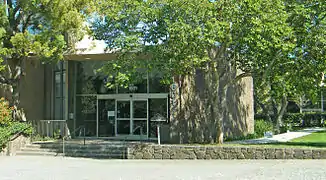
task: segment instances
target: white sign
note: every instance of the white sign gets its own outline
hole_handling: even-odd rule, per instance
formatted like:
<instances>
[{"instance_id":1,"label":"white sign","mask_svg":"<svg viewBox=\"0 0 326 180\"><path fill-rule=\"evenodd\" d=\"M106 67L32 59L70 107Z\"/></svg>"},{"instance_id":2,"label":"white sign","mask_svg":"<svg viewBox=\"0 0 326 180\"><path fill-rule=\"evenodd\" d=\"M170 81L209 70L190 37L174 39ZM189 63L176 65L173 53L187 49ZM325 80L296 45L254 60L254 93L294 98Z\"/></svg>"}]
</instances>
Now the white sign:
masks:
<instances>
[{"instance_id":1,"label":"white sign","mask_svg":"<svg viewBox=\"0 0 326 180\"><path fill-rule=\"evenodd\" d=\"M107 114L108 112L108 117L115 116L115 111L108 111Z\"/></svg>"}]
</instances>

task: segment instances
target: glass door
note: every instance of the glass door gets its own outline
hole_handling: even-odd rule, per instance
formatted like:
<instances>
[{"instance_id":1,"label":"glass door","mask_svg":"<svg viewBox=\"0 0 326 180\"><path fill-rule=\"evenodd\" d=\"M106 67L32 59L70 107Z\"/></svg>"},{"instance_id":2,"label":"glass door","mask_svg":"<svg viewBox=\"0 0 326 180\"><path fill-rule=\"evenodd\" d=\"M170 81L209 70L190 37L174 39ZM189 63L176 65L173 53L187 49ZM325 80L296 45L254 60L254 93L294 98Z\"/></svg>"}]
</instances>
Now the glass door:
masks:
<instances>
[{"instance_id":1,"label":"glass door","mask_svg":"<svg viewBox=\"0 0 326 180\"><path fill-rule=\"evenodd\" d=\"M147 136L148 126L147 128L148 112L148 101L146 100L133 100L132 103L132 134L135 135Z\"/></svg>"},{"instance_id":2,"label":"glass door","mask_svg":"<svg viewBox=\"0 0 326 180\"><path fill-rule=\"evenodd\" d=\"M110 137L115 136L115 100L113 99L98 99L98 136L101 137Z\"/></svg>"},{"instance_id":3,"label":"glass door","mask_svg":"<svg viewBox=\"0 0 326 180\"><path fill-rule=\"evenodd\" d=\"M130 135L132 131L131 120L131 101L129 100L117 100L116 103L116 109L117 114L116 123L116 135Z\"/></svg>"},{"instance_id":4,"label":"glass door","mask_svg":"<svg viewBox=\"0 0 326 180\"><path fill-rule=\"evenodd\" d=\"M117 100L116 103L116 110L117 114L116 123L116 134L119 135L125 135L142 136L146 136L147 138L148 130L148 100L146 99L142 100L140 99L132 100L134 99L130 99L128 100Z\"/></svg>"}]
</instances>

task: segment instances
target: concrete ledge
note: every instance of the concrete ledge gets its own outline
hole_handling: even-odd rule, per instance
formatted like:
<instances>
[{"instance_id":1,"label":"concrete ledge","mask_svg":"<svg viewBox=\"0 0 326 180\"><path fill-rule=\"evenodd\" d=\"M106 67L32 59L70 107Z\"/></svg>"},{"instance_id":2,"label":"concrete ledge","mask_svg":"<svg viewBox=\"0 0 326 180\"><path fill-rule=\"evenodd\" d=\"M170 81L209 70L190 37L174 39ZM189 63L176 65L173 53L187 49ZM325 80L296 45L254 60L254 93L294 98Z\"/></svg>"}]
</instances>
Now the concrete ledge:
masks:
<instances>
[{"instance_id":1,"label":"concrete ledge","mask_svg":"<svg viewBox=\"0 0 326 180\"><path fill-rule=\"evenodd\" d=\"M6 147L0 152L0 156L15 156L17 151L18 151L22 148L26 146L26 144L29 144L30 142L30 138L23 135L19 135L14 139L12 141L8 142Z\"/></svg>"},{"instance_id":2,"label":"concrete ledge","mask_svg":"<svg viewBox=\"0 0 326 180\"><path fill-rule=\"evenodd\" d=\"M326 149L322 149L284 148L274 148L240 147L208 146L197 146L175 145L134 145L128 147L128 151L127 156L128 159L326 159Z\"/></svg>"}]
</instances>

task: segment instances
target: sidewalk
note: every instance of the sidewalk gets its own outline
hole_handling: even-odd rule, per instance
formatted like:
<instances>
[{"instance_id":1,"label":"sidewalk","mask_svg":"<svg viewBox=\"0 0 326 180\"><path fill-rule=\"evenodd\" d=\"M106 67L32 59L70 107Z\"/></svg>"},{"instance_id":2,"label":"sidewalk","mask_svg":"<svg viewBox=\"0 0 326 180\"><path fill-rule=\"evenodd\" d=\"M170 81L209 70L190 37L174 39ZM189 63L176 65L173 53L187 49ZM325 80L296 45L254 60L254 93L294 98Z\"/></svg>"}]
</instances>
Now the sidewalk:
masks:
<instances>
[{"instance_id":1,"label":"sidewalk","mask_svg":"<svg viewBox=\"0 0 326 180\"><path fill-rule=\"evenodd\" d=\"M282 142L286 142L291 140L297 138L308 135L314 132L326 130L325 128L321 128L318 127L314 128L308 128L295 132L290 132L276 135L272 135L274 136L270 138L262 137L264 138L245 140L241 141L237 141L225 142L225 144L262 144L269 143Z\"/></svg>"}]
</instances>

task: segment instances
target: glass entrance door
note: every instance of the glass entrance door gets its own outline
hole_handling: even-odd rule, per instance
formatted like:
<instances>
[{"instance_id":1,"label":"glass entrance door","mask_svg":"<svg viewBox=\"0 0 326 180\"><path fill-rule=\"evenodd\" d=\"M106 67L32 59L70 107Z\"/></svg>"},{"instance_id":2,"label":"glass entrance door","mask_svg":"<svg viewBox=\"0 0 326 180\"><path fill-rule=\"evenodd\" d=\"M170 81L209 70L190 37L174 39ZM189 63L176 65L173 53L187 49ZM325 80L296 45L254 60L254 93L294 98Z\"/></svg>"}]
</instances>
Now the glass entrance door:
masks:
<instances>
[{"instance_id":1,"label":"glass entrance door","mask_svg":"<svg viewBox=\"0 0 326 180\"><path fill-rule=\"evenodd\" d=\"M128 99L130 100L117 100L116 103L117 114L116 125L116 134L119 135L124 135L147 136L148 126L147 128L148 112L148 100L132 99Z\"/></svg>"},{"instance_id":2,"label":"glass entrance door","mask_svg":"<svg viewBox=\"0 0 326 180\"><path fill-rule=\"evenodd\" d=\"M133 101L132 102L132 124L133 126L132 131L133 129L132 134L135 135L147 136L147 129L148 111L148 101L146 100L135 100Z\"/></svg>"},{"instance_id":3,"label":"glass entrance door","mask_svg":"<svg viewBox=\"0 0 326 180\"><path fill-rule=\"evenodd\" d=\"M115 136L115 100L113 99L98 99L98 136L101 137L110 137Z\"/></svg>"},{"instance_id":4,"label":"glass entrance door","mask_svg":"<svg viewBox=\"0 0 326 180\"><path fill-rule=\"evenodd\" d=\"M117 114L116 125L117 129L116 130L116 134L119 135L128 135L132 132L131 119L131 101L129 100L117 100L116 103Z\"/></svg>"}]
</instances>

